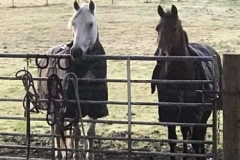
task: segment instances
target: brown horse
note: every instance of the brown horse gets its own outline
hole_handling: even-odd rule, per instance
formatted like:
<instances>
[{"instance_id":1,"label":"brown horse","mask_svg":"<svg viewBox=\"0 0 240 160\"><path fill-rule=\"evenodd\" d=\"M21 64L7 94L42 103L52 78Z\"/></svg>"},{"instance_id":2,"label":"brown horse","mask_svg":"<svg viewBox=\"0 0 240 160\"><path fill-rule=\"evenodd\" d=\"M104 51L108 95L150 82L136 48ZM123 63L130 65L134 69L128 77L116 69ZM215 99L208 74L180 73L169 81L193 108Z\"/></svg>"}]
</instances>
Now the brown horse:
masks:
<instances>
[{"instance_id":1,"label":"brown horse","mask_svg":"<svg viewBox=\"0 0 240 160\"><path fill-rule=\"evenodd\" d=\"M220 57L216 51L210 47L205 45L194 43L188 43L188 38L186 33L183 29L180 19L178 17L178 11L176 7L172 5L171 11L165 12L159 4L158 9L158 13L160 17L160 21L156 28L158 35L158 48L154 56L217 56L217 63L215 63L215 69L216 89L220 91L221 83L221 62ZM153 73L152 79L181 80L213 80L213 61L203 61L199 62L193 61L170 61L162 62L158 61ZM202 94L195 91L198 90L203 90L203 85L205 90L213 90L213 85L211 84L169 84L160 84L152 83L152 93L155 93L155 86L157 86L158 92L158 97L160 102L171 102L194 103L202 103ZM163 106L159 105L159 121L164 122L196 123L206 123L211 114L212 108L207 109L203 106L198 107L186 106ZM192 140L205 140L206 131L206 127L193 127L181 126L181 130L184 140L185 140L191 137ZM177 139L176 130L176 126L168 126L168 139ZM205 153L204 144L192 144L193 147L196 153L203 154ZM214 94L210 95L204 94L205 103L209 103L212 102L212 96L216 97L218 95ZM175 152L176 143L169 143L170 147L170 152ZM187 153L187 144L183 143L183 153ZM175 156L171 156L171 160L175 160ZM186 160L187 156L182 159ZM196 158L199 160L202 158Z\"/></svg>"}]
</instances>

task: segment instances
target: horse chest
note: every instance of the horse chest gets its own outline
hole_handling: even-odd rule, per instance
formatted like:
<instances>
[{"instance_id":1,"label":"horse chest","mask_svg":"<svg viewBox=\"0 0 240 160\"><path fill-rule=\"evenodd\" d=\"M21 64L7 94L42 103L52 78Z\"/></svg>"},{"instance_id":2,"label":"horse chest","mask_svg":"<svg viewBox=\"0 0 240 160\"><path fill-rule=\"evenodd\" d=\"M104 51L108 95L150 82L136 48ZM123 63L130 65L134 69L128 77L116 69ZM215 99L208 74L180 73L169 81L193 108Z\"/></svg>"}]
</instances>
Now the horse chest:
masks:
<instances>
[{"instance_id":1,"label":"horse chest","mask_svg":"<svg viewBox=\"0 0 240 160\"><path fill-rule=\"evenodd\" d=\"M169 67L169 73L167 75L168 79L175 80L195 80L196 78L195 64L193 63L187 62L189 63L184 62L186 63L178 62L172 62L172 63Z\"/></svg>"},{"instance_id":2,"label":"horse chest","mask_svg":"<svg viewBox=\"0 0 240 160\"><path fill-rule=\"evenodd\" d=\"M85 78L89 78L93 79L96 78L92 72L91 70L88 70L84 77Z\"/></svg>"}]
</instances>

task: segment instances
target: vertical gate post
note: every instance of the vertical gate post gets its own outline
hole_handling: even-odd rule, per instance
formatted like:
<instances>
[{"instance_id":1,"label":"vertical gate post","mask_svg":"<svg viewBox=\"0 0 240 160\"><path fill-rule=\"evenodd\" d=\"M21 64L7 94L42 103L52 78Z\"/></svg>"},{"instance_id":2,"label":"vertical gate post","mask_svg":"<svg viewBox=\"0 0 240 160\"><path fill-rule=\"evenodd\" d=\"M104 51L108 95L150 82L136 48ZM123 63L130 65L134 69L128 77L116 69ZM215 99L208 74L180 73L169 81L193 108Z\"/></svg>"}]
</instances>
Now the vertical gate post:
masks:
<instances>
[{"instance_id":1,"label":"vertical gate post","mask_svg":"<svg viewBox=\"0 0 240 160\"><path fill-rule=\"evenodd\" d=\"M30 157L30 153L31 137L30 122L30 97L29 99L30 95L28 91L27 95L26 106L27 110L26 111L26 131L27 143L27 147L26 158L29 159Z\"/></svg>"},{"instance_id":2,"label":"vertical gate post","mask_svg":"<svg viewBox=\"0 0 240 160\"><path fill-rule=\"evenodd\" d=\"M15 7L14 0L12 0L12 7Z\"/></svg>"},{"instance_id":3,"label":"vertical gate post","mask_svg":"<svg viewBox=\"0 0 240 160\"><path fill-rule=\"evenodd\" d=\"M127 112L128 116L128 160L129 160L133 159L131 158L132 146L131 134L132 130L132 124L131 120L132 121L131 117L132 117L131 99L131 73L130 58L128 58L127 61L127 89L128 105L128 114Z\"/></svg>"},{"instance_id":4,"label":"vertical gate post","mask_svg":"<svg viewBox=\"0 0 240 160\"><path fill-rule=\"evenodd\" d=\"M240 158L240 55L226 54L224 54L223 57L223 139L224 159L227 160L239 160Z\"/></svg>"}]
</instances>

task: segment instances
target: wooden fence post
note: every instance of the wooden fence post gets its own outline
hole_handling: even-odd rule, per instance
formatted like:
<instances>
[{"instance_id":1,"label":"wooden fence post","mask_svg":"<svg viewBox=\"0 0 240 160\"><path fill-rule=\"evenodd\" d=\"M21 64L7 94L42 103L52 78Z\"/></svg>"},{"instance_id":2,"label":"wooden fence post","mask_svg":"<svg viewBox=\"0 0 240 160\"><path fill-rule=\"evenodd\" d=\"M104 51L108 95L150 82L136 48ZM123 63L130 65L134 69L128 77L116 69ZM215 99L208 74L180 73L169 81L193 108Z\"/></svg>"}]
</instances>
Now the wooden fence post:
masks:
<instances>
[{"instance_id":1,"label":"wooden fence post","mask_svg":"<svg viewBox=\"0 0 240 160\"><path fill-rule=\"evenodd\" d=\"M224 159L227 160L240 160L240 55L226 54L224 54L223 57L223 139Z\"/></svg>"}]
</instances>

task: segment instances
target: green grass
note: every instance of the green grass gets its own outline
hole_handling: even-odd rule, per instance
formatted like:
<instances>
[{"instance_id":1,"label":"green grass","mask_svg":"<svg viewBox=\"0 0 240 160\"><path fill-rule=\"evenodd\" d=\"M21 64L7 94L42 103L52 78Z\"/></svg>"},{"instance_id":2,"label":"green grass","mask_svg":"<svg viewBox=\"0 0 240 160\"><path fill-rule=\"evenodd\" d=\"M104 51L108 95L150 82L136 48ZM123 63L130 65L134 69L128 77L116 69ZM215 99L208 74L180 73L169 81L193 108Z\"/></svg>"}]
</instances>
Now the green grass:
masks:
<instances>
[{"instance_id":1,"label":"green grass","mask_svg":"<svg viewBox=\"0 0 240 160\"><path fill-rule=\"evenodd\" d=\"M71 1L55 0L50 2L55 5L36 7L46 2L38 0L33 1L27 0L22 0L16 1L16 8L8 8L11 6L10 1L0 0L1 7L0 12L1 17L0 22L0 53L44 53L51 47L58 44L69 42L71 39L71 31L67 29L68 20L73 13ZM112 5L110 0L97 0L97 15L100 37L100 39L106 51L107 55L153 55L156 48L157 35L155 31L155 27L159 19L157 12L158 0L152 0L147 3L143 0L123 0L115 1ZM204 1L192 0L187 0L180 2L167 0L160 3L165 8L170 8L173 3L179 8L179 15L182 20L183 25L189 36L190 42L199 42L211 45L221 54L226 53L240 53L239 28L239 2L234 2L220 1L202 0ZM24 90L21 81L2 81L0 83L1 92L0 97L9 98L22 98L24 94ZM132 61L131 64L131 79L150 79L155 62ZM0 76L15 76L15 72L20 69L26 68L26 60L1 58L0 61ZM147 102L157 102L157 94L150 95L150 84L132 84L132 101ZM133 125L133 136L146 136L160 138L166 138L167 133L165 127L157 126L145 126ZM132 118L139 121L151 121L156 122L158 118L156 106L133 106L132 109L135 114ZM117 83L109 83L109 101L127 101L127 88L126 84ZM11 102L0 102L0 116L23 116L23 110L21 103ZM126 62L122 61L108 61L108 78L121 78L126 79ZM97 124L97 135L108 136L127 131L127 125L105 124ZM25 121L20 121L0 120L0 131L9 132L25 132ZM127 106L119 106L109 105L109 116L105 119L126 120ZM45 122L32 122L32 131L38 133L44 133L50 131ZM135 143L136 147L141 147L147 143ZM31 117L46 117L42 113ZM31 72L36 77L36 69L32 68ZM116 146L117 148L124 146L121 141ZM34 66L33 60L30 66ZM211 134L210 129L207 134ZM220 146L223 144L221 140Z\"/></svg>"}]
</instances>

